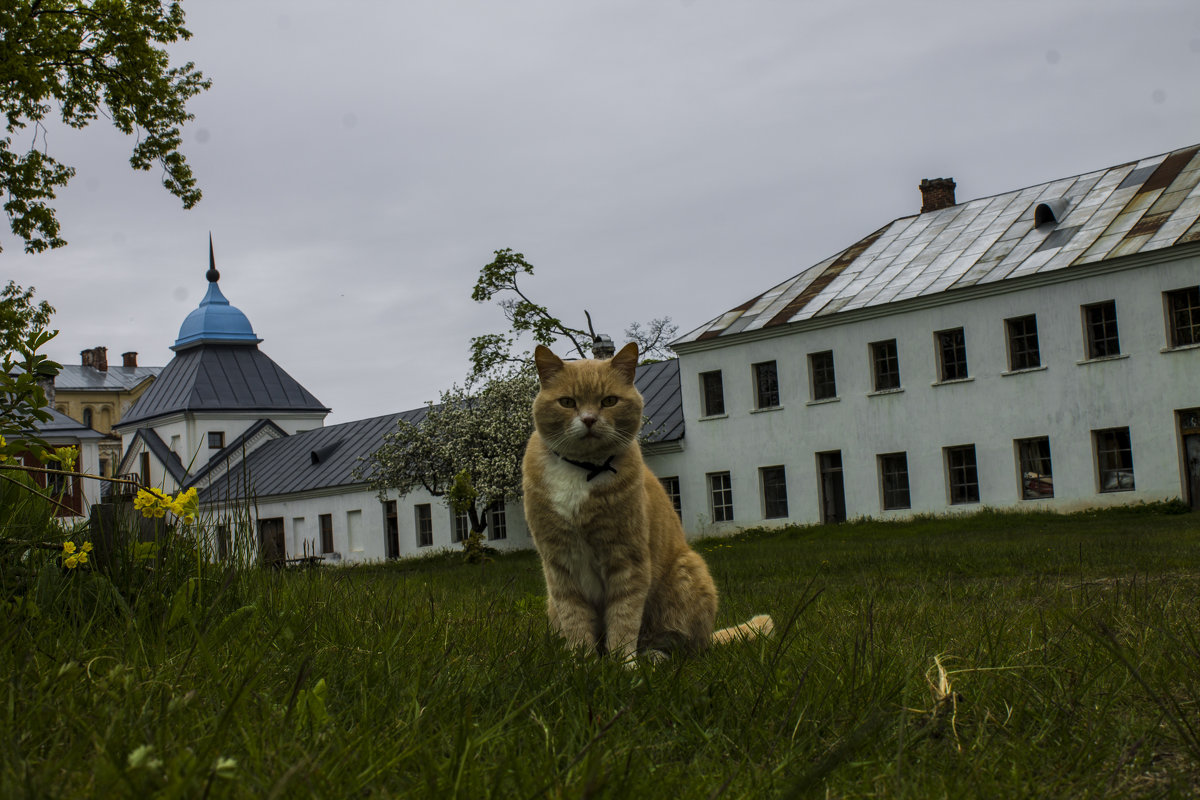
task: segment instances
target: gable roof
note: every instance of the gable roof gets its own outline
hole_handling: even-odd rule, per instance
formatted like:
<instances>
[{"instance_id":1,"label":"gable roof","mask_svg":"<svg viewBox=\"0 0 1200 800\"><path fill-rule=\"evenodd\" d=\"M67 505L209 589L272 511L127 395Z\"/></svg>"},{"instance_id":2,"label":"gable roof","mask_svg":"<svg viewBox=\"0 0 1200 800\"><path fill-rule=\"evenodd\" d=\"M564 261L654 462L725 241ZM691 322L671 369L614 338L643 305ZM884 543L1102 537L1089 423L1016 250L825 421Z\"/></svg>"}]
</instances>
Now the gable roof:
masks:
<instances>
[{"instance_id":1,"label":"gable roof","mask_svg":"<svg viewBox=\"0 0 1200 800\"><path fill-rule=\"evenodd\" d=\"M249 454L241 464L234 465L198 493L202 503L221 503L239 500L248 495L262 497L364 484L352 474L360 461L382 445L384 435L394 430L400 418L417 425L425 417L428 408L423 407L415 410L327 426L266 442Z\"/></svg>"},{"instance_id":2,"label":"gable roof","mask_svg":"<svg viewBox=\"0 0 1200 800\"><path fill-rule=\"evenodd\" d=\"M352 474L362 461L382 445L384 435L394 430L399 420L419 425L428 413L428 406L412 410L319 428L264 443L247 455L242 463L233 465L198 492L201 503L222 503L241 500L244 496L269 497L349 486L361 486L366 483ZM644 428L651 433L643 438L653 443L678 440L683 437L684 428L678 359L638 366L636 384L645 399L644 415L650 420ZM232 442L222 453L233 454L237 449ZM202 471L192 478L193 485L204 475Z\"/></svg>"},{"instance_id":3,"label":"gable roof","mask_svg":"<svg viewBox=\"0 0 1200 800\"><path fill-rule=\"evenodd\" d=\"M46 408L45 411L50 414L50 419L44 422L40 421L35 423L33 430L37 435L52 443L56 443L65 440L97 440L106 438L105 435L87 426L52 408Z\"/></svg>"},{"instance_id":4,"label":"gable roof","mask_svg":"<svg viewBox=\"0 0 1200 800\"><path fill-rule=\"evenodd\" d=\"M122 457L119 472L126 473L132 471L132 465L128 463L135 450L137 442L141 441L149 452L159 461L177 484L183 485L187 477L187 472L179 456L173 452L157 433L151 428L139 428L135 433L133 438Z\"/></svg>"},{"instance_id":5,"label":"gable roof","mask_svg":"<svg viewBox=\"0 0 1200 800\"><path fill-rule=\"evenodd\" d=\"M681 337L672 346L697 342L955 290L1200 242L1200 144L1105 169L897 219L843 251L755 297Z\"/></svg>"},{"instance_id":6,"label":"gable roof","mask_svg":"<svg viewBox=\"0 0 1200 800\"><path fill-rule=\"evenodd\" d=\"M117 424L116 428L129 428L153 419L178 412L231 411L251 414L290 411L326 413L330 410L266 355L253 345L204 344L177 353L154 382Z\"/></svg>"}]
</instances>

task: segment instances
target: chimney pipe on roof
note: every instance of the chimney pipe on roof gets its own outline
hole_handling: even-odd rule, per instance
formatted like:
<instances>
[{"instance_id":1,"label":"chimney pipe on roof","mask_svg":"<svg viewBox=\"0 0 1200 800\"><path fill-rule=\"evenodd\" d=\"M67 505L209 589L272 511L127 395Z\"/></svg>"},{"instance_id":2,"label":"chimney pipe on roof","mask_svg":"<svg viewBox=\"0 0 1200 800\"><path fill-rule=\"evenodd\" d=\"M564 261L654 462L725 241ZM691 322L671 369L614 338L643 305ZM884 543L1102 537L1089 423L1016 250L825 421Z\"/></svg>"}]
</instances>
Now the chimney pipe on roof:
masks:
<instances>
[{"instance_id":1,"label":"chimney pipe on roof","mask_svg":"<svg viewBox=\"0 0 1200 800\"><path fill-rule=\"evenodd\" d=\"M936 178L934 179L923 179L920 184L923 201L921 209L921 213L938 210L955 205L955 192L956 184L952 178Z\"/></svg>"},{"instance_id":2,"label":"chimney pipe on roof","mask_svg":"<svg viewBox=\"0 0 1200 800\"><path fill-rule=\"evenodd\" d=\"M130 352L126 352L122 354L123 366L129 368L137 368L137 352L132 351Z\"/></svg>"},{"instance_id":3,"label":"chimney pipe on roof","mask_svg":"<svg viewBox=\"0 0 1200 800\"><path fill-rule=\"evenodd\" d=\"M81 351L81 365L87 367L92 367L100 371L107 371L108 366L107 361L107 347L99 346L87 350Z\"/></svg>"},{"instance_id":4,"label":"chimney pipe on roof","mask_svg":"<svg viewBox=\"0 0 1200 800\"><path fill-rule=\"evenodd\" d=\"M592 356L596 359L610 359L614 357L616 351L615 346L610 337L604 334L599 334L594 338L592 349Z\"/></svg>"}]
</instances>

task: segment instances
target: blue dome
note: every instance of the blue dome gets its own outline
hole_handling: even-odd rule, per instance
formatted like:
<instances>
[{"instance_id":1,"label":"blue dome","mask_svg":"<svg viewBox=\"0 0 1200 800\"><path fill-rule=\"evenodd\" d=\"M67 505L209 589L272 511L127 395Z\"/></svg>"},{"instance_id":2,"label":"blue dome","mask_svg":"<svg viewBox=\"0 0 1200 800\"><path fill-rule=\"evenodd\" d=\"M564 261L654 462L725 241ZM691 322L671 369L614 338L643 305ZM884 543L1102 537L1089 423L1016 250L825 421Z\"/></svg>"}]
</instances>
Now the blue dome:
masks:
<instances>
[{"instance_id":1,"label":"blue dome","mask_svg":"<svg viewBox=\"0 0 1200 800\"><path fill-rule=\"evenodd\" d=\"M254 333L247 317L238 308L231 306L218 287L216 270L211 268L208 274L209 288L198 308L192 311L184 321L172 349L177 351L205 343L244 344L256 344L261 341Z\"/></svg>"}]
</instances>

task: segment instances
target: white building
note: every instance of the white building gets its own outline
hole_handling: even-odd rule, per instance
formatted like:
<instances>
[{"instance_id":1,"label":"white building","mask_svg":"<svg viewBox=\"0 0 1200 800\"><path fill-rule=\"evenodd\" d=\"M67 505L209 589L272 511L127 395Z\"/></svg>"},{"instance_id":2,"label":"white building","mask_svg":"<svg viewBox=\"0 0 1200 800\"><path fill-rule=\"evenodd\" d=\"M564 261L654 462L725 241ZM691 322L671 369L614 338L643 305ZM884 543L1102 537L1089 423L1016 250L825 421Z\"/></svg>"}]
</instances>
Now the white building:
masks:
<instances>
[{"instance_id":1,"label":"white building","mask_svg":"<svg viewBox=\"0 0 1200 800\"><path fill-rule=\"evenodd\" d=\"M664 482L692 536L766 524L834 522L853 517L894 517L990 507L1071 509L1181 498L1200 508L1200 145L1079 176L957 204L951 180L924 181L922 213L893 221L841 252L736 307L673 343L679 359L641 367L637 379L650 421L643 445L646 461ZM125 449L121 471L170 490L196 485L204 508L220 517L251 516L259 550L268 558L314 553L348 561L393 558L455 546L467 525L427 492L380 497L353 473L402 418L419 423L424 409L325 427L328 409L263 353L247 319L220 294L210 253L209 292L180 328L175 357L118 426ZM532 546L518 502L489 512L489 544L506 549Z\"/></svg>"},{"instance_id":2,"label":"white building","mask_svg":"<svg viewBox=\"0 0 1200 800\"><path fill-rule=\"evenodd\" d=\"M852 246L736 307L677 341L687 431L685 464L680 466L683 518L693 529L897 516L987 507L1068 509L1178 498L1200 503L1200 146L956 205L952 180L923 181L923 213L895 220Z\"/></svg>"}]
</instances>

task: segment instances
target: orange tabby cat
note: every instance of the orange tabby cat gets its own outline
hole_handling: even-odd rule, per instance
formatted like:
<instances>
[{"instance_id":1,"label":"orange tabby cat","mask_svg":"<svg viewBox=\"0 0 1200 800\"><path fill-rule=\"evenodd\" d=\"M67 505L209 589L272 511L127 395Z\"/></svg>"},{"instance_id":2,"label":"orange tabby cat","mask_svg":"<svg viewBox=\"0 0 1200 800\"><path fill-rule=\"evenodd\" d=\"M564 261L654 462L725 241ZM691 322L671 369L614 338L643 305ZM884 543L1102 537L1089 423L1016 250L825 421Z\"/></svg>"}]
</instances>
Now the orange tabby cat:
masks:
<instances>
[{"instance_id":1,"label":"orange tabby cat","mask_svg":"<svg viewBox=\"0 0 1200 800\"><path fill-rule=\"evenodd\" d=\"M773 624L768 616L756 617L746 624L714 633L718 593L703 559L687 545L680 520L659 481L644 463L636 438L642 423L643 400L633 384L639 351L632 342L611 359L565 362L541 345L534 354L541 387L532 407L535 427L523 459L524 508L529 527L542 561L548 593L548 613L552 625L573 647L612 653L627 662L639 651L700 648L744 634L769 633Z\"/></svg>"}]
</instances>

